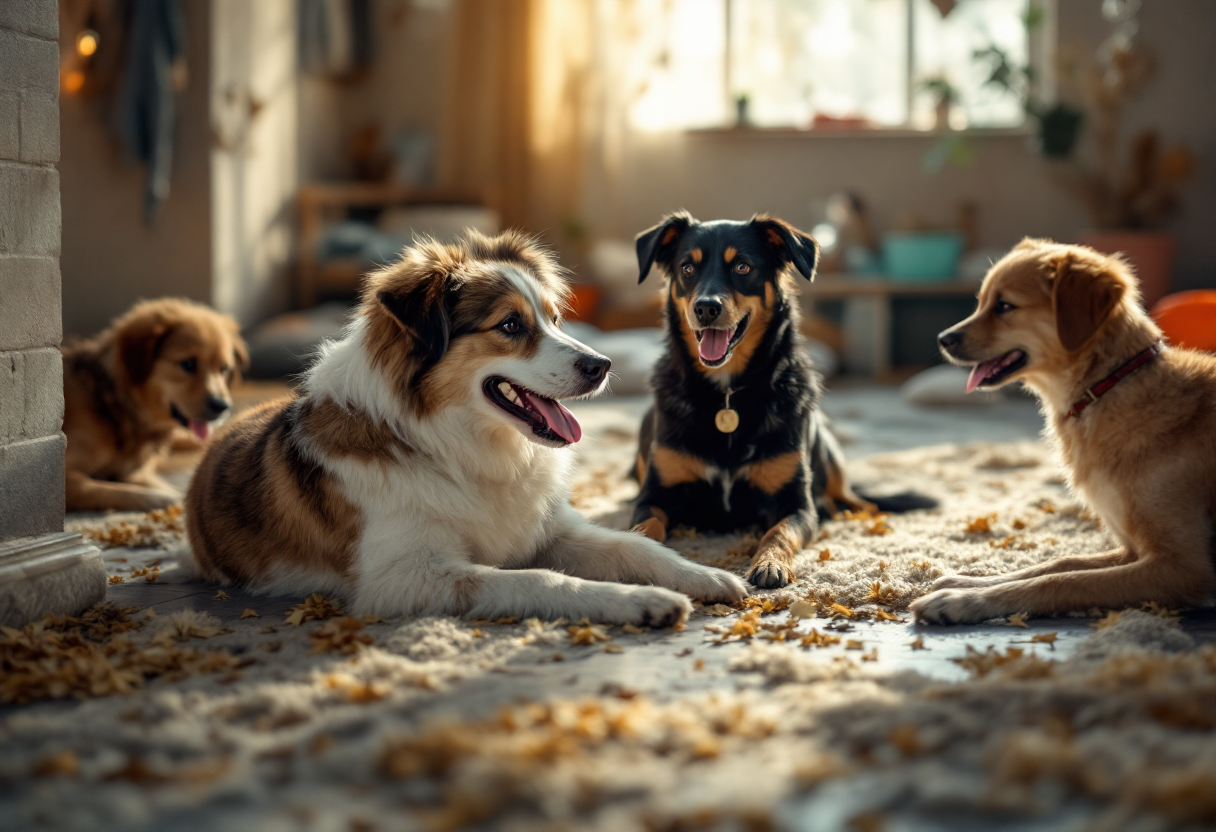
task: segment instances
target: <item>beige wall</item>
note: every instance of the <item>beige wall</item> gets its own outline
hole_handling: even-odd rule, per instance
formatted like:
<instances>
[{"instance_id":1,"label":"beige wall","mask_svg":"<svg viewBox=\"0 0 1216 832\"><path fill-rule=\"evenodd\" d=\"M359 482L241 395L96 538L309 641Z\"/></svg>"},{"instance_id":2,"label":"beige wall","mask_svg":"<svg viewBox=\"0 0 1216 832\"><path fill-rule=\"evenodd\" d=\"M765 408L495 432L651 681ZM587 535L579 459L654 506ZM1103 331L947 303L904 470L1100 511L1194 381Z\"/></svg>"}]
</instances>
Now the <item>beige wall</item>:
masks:
<instances>
[{"instance_id":1,"label":"beige wall","mask_svg":"<svg viewBox=\"0 0 1216 832\"><path fill-rule=\"evenodd\" d=\"M63 140L61 164L64 229L62 261L65 333L82 334L97 330L140 298L175 294L206 302L248 324L288 307L287 264L291 256L294 231L293 201L297 182L297 100L295 0L186 0L188 86L179 99L171 191L154 226L143 224L144 166L130 163L109 131L104 103L92 98L63 95L60 108ZM255 117L248 110L250 95L262 105ZM61 38L69 42L76 33L65 28ZM223 141L213 142L213 128Z\"/></svg>"},{"instance_id":2,"label":"beige wall","mask_svg":"<svg viewBox=\"0 0 1216 832\"><path fill-rule=\"evenodd\" d=\"M62 145L60 163L63 212L62 274L64 335L82 334L97 330L140 298L170 294L211 301L211 218L209 126L208 118L210 47L207 0L183 0L187 16L189 85L180 97L171 192L154 227L143 224L144 167L127 162L123 150L111 135L102 101L64 94L60 99ZM76 33L61 29L61 41L73 39Z\"/></svg>"},{"instance_id":3,"label":"beige wall","mask_svg":"<svg viewBox=\"0 0 1216 832\"><path fill-rule=\"evenodd\" d=\"M440 137L444 119L445 69L451 64L447 49L450 23L449 4L440 0L378 0L373 7L373 65L358 80L336 81L304 76L300 89L300 167L303 180L341 179L351 176L348 155L349 139L356 130L372 124L380 125L382 139L389 142L404 129L423 128Z\"/></svg>"}]
</instances>

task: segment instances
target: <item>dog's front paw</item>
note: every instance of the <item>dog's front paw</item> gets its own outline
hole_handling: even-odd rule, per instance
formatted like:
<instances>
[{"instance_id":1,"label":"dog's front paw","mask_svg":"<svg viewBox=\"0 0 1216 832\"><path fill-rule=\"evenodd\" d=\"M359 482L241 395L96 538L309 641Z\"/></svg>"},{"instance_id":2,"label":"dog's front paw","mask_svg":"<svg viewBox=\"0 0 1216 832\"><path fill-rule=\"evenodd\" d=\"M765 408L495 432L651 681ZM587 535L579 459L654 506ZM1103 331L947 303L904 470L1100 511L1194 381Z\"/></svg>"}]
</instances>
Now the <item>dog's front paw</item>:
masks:
<instances>
[{"instance_id":1,"label":"dog's front paw","mask_svg":"<svg viewBox=\"0 0 1216 832\"><path fill-rule=\"evenodd\" d=\"M724 570L705 566L687 579L679 581L675 588L693 598L709 603L724 603L732 605L740 601L749 594L748 586L736 576Z\"/></svg>"},{"instance_id":2,"label":"dog's front paw","mask_svg":"<svg viewBox=\"0 0 1216 832\"><path fill-rule=\"evenodd\" d=\"M752 566L747 575L747 580L756 587L765 589L780 588L788 585L796 580L796 576L792 567L773 561L764 561Z\"/></svg>"},{"instance_id":3,"label":"dog's front paw","mask_svg":"<svg viewBox=\"0 0 1216 832\"><path fill-rule=\"evenodd\" d=\"M917 622L933 624L961 624L978 623L994 618L1000 617L1005 614L979 592L973 589L954 588L935 591L916 600L909 607Z\"/></svg>"},{"instance_id":4,"label":"dog's front paw","mask_svg":"<svg viewBox=\"0 0 1216 832\"><path fill-rule=\"evenodd\" d=\"M658 628L671 627L686 620L693 608L687 596L670 590L657 587L638 587L626 597L625 602L609 615L614 619L613 623Z\"/></svg>"},{"instance_id":5,"label":"dog's front paw","mask_svg":"<svg viewBox=\"0 0 1216 832\"><path fill-rule=\"evenodd\" d=\"M942 589L976 587L986 586L992 583L991 578L987 577L956 575L949 575L936 579L930 587L930 592L935 592Z\"/></svg>"}]
</instances>

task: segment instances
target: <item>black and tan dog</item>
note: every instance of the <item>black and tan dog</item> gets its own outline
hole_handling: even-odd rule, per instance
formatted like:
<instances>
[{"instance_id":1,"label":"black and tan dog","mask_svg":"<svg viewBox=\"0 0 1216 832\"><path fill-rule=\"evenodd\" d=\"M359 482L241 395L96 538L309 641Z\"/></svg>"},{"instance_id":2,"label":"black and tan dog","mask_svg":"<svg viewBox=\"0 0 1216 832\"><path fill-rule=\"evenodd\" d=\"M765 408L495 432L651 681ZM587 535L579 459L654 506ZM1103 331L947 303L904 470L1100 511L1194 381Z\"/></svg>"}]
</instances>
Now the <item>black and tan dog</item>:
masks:
<instances>
[{"instance_id":1,"label":"black and tan dog","mask_svg":"<svg viewBox=\"0 0 1216 832\"><path fill-rule=\"evenodd\" d=\"M680 212L637 236L640 281L656 266L665 276L667 349L652 377L655 405L644 418L636 467L641 489L633 519L636 529L662 543L670 526L684 525L707 531L727 532L760 527L765 531L749 568L748 579L759 587L781 587L794 580L793 559L816 534L820 515L831 516L840 508L894 510L929 507L934 501L911 494L873 502L856 494L845 475L843 453L817 407L822 385L806 354L799 330L794 272L813 280L819 249L812 238L779 219L759 215L747 222L721 221L702 223Z\"/></svg>"}]
</instances>

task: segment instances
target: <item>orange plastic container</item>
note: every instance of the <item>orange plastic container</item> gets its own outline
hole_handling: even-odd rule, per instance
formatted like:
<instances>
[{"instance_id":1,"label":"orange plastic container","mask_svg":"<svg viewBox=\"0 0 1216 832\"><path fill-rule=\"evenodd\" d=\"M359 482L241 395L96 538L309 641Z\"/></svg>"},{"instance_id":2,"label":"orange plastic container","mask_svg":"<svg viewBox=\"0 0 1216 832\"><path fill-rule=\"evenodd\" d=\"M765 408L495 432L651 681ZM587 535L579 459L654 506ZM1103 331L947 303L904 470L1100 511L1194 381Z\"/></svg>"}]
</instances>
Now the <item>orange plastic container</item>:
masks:
<instances>
[{"instance_id":1,"label":"orange plastic container","mask_svg":"<svg viewBox=\"0 0 1216 832\"><path fill-rule=\"evenodd\" d=\"M1175 346L1212 352L1216 352L1216 290L1195 290L1173 294L1163 298L1152 308L1151 315L1162 330L1168 342Z\"/></svg>"}]
</instances>

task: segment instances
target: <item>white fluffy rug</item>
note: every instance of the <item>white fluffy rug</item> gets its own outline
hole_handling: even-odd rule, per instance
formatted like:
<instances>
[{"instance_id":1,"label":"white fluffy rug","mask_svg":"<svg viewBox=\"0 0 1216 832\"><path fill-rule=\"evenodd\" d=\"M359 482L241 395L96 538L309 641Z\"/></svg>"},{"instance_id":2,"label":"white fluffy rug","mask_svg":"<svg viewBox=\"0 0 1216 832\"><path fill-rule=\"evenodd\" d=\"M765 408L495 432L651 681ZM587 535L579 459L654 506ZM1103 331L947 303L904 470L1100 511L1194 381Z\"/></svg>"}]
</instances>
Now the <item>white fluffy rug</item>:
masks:
<instances>
[{"instance_id":1,"label":"white fluffy rug","mask_svg":"<svg viewBox=\"0 0 1216 832\"><path fill-rule=\"evenodd\" d=\"M1125 613L1056 627L1096 628L1061 662L1054 630L1003 628L917 632L903 620L907 603L943 572L989 573L1106 545L1103 533L1068 500L1040 444L939 447L870 458L854 466L859 480L886 488L913 486L942 498L943 508L917 515L832 521L799 561L800 583L759 598L747 610L700 609L684 632L626 632L585 624L465 622L446 618L369 622L342 616L327 599L258 599L175 580L162 548L108 550L114 602L145 609L96 611L80 621L46 622L0 636L0 815L15 829L695 829L1175 829L1216 823L1216 648L1196 646L1167 611ZM609 432L583 450L575 504L603 522L623 525L635 486L624 479L632 453L631 436ZM132 527L127 517L76 524L117 541L172 543L181 519L168 514ZM672 543L693 558L742 570L753 538L707 538L689 530ZM906 655L933 656L962 680L898 670L882 633ZM985 651L997 631L1027 634L1023 645Z\"/></svg>"}]
</instances>

